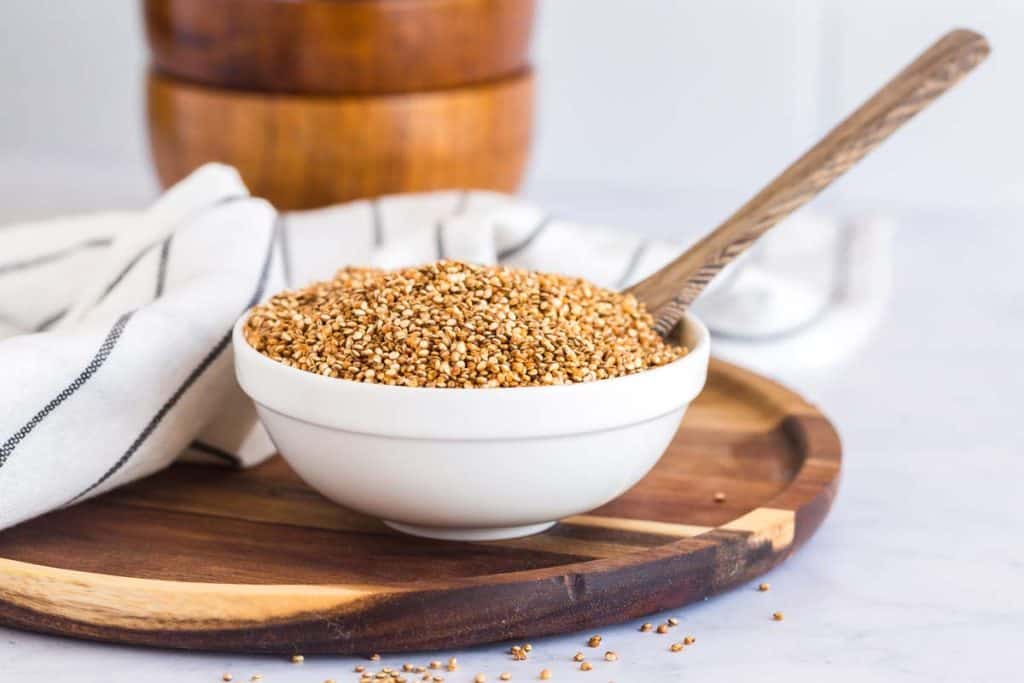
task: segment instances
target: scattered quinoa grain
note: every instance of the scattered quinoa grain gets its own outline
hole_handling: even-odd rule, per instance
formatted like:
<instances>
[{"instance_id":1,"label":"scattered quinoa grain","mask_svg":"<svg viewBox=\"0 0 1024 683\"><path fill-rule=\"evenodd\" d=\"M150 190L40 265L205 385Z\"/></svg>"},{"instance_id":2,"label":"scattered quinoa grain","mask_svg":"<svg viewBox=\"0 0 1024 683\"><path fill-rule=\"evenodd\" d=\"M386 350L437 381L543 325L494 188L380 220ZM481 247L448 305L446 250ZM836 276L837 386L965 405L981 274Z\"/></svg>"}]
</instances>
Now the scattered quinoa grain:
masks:
<instances>
[{"instance_id":1,"label":"scattered quinoa grain","mask_svg":"<svg viewBox=\"0 0 1024 683\"><path fill-rule=\"evenodd\" d=\"M435 669L433 670L440 669L442 666L442 662L438 660L433 660L429 662L428 667L431 669Z\"/></svg>"},{"instance_id":2,"label":"scattered quinoa grain","mask_svg":"<svg viewBox=\"0 0 1024 683\"><path fill-rule=\"evenodd\" d=\"M773 620L778 621L783 621L784 617L783 613L777 611L772 614L772 616Z\"/></svg>"},{"instance_id":3,"label":"scattered quinoa grain","mask_svg":"<svg viewBox=\"0 0 1024 683\"><path fill-rule=\"evenodd\" d=\"M254 681L253 682L261 680L263 677L260 673L255 673L250 677L250 681Z\"/></svg>"},{"instance_id":4,"label":"scattered quinoa grain","mask_svg":"<svg viewBox=\"0 0 1024 683\"><path fill-rule=\"evenodd\" d=\"M602 641L602 637L599 635L594 635L588 639L587 645L592 648L599 647Z\"/></svg>"},{"instance_id":5,"label":"scattered quinoa grain","mask_svg":"<svg viewBox=\"0 0 1024 683\"><path fill-rule=\"evenodd\" d=\"M668 632L668 628L669 628L667 624L661 624L656 628L656 632L659 634L664 634Z\"/></svg>"},{"instance_id":6,"label":"scattered quinoa grain","mask_svg":"<svg viewBox=\"0 0 1024 683\"><path fill-rule=\"evenodd\" d=\"M224 673L222 676L222 680L225 681L231 681L234 679L233 678L232 674L228 673Z\"/></svg>"},{"instance_id":7,"label":"scattered quinoa grain","mask_svg":"<svg viewBox=\"0 0 1024 683\"><path fill-rule=\"evenodd\" d=\"M291 662L294 664L299 664L304 662L304 656L300 654L296 654L291 657Z\"/></svg>"},{"instance_id":8,"label":"scattered quinoa grain","mask_svg":"<svg viewBox=\"0 0 1024 683\"><path fill-rule=\"evenodd\" d=\"M667 619L667 624L670 626L676 626L680 623L678 618L677 618L672 617Z\"/></svg>"},{"instance_id":9,"label":"scattered quinoa grain","mask_svg":"<svg viewBox=\"0 0 1024 683\"><path fill-rule=\"evenodd\" d=\"M578 652L574 655L573 659L574 661L579 662L583 661L585 657L584 656L582 652Z\"/></svg>"},{"instance_id":10,"label":"scattered quinoa grain","mask_svg":"<svg viewBox=\"0 0 1024 683\"><path fill-rule=\"evenodd\" d=\"M474 677L474 683L486 683L486 676L482 673L477 673Z\"/></svg>"},{"instance_id":11,"label":"scattered quinoa grain","mask_svg":"<svg viewBox=\"0 0 1024 683\"><path fill-rule=\"evenodd\" d=\"M528 643L527 643L522 646L522 650L528 653L532 651L532 644Z\"/></svg>"},{"instance_id":12,"label":"scattered quinoa grain","mask_svg":"<svg viewBox=\"0 0 1024 683\"><path fill-rule=\"evenodd\" d=\"M543 669L540 671L539 678L542 680L547 680L551 679L552 675L551 671L547 669Z\"/></svg>"},{"instance_id":13,"label":"scattered quinoa grain","mask_svg":"<svg viewBox=\"0 0 1024 683\"><path fill-rule=\"evenodd\" d=\"M691 645L695 643L695 637L691 636L686 636L683 640L684 645Z\"/></svg>"},{"instance_id":14,"label":"scattered quinoa grain","mask_svg":"<svg viewBox=\"0 0 1024 683\"><path fill-rule=\"evenodd\" d=\"M361 673L365 671L365 666L361 665L357 665L354 667L354 671L358 673Z\"/></svg>"},{"instance_id":15,"label":"scattered quinoa grain","mask_svg":"<svg viewBox=\"0 0 1024 683\"><path fill-rule=\"evenodd\" d=\"M369 657L370 661L380 661L381 657L379 654L375 653Z\"/></svg>"},{"instance_id":16,"label":"scattered quinoa grain","mask_svg":"<svg viewBox=\"0 0 1024 683\"><path fill-rule=\"evenodd\" d=\"M678 642L671 644L670 649L673 652L678 652L683 650L684 646L683 642Z\"/></svg>"},{"instance_id":17,"label":"scattered quinoa grain","mask_svg":"<svg viewBox=\"0 0 1024 683\"><path fill-rule=\"evenodd\" d=\"M642 632L649 632L653 630L653 625L650 623L646 623L642 624L639 630Z\"/></svg>"},{"instance_id":18,"label":"scattered quinoa grain","mask_svg":"<svg viewBox=\"0 0 1024 683\"><path fill-rule=\"evenodd\" d=\"M511 673L507 672L503 672L499 674L499 679L503 681L508 681L512 679Z\"/></svg>"},{"instance_id":19,"label":"scattered quinoa grain","mask_svg":"<svg viewBox=\"0 0 1024 683\"><path fill-rule=\"evenodd\" d=\"M332 679L327 679L323 682L326 683L334 683L336 682Z\"/></svg>"},{"instance_id":20,"label":"scattered quinoa grain","mask_svg":"<svg viewBox=\"0 0 1024 683\"><path fill-rule=\"evenodd\" d=\"M761 592L766 592L771 589L770 588L770 584L765 582L766 583L760 583L758 587L758 591Z\"/></svg>"},{"instance_id":21,"label":"scattered quinoa grain","mask_svg":"<svg viewBox=\"0 0 1024 683\"><path fill-rule=\"evenodd\" d=\"M419 267L392 271L352 268L341 269L331 281L320 282L299 290L281 292L252 310L242 331L254 350L276 361L304 371L354 381L420 387L511 387L577 383L629 375L669 363L686 354L686 349L665 343L653 328L653 318L634 297L602 288L581 279L500 266L479 266L453 261L443 261Z\"/></svg>"},{"instance_id":22,"label":"scattered quinoa grain","mask_svg":"<svg viewBox=\"0 0 1024 683\"><path fill-rule=\"evenodd\" d=\"M589 662L585 661L580 664L580 670L584 671L588 671L592 670L593 666Z\"/></svg>"},{"instance_id":23,"label":"scattered quinoa grain","mask_svg":"<svg viewBox=\"0 0 1024 683\"><path fill-rule=\"evenodd\" d=\"M607 651L604 656L605 661L617 661L618 657L617 653L613 651Z\"/></svg>"}]
</instances>

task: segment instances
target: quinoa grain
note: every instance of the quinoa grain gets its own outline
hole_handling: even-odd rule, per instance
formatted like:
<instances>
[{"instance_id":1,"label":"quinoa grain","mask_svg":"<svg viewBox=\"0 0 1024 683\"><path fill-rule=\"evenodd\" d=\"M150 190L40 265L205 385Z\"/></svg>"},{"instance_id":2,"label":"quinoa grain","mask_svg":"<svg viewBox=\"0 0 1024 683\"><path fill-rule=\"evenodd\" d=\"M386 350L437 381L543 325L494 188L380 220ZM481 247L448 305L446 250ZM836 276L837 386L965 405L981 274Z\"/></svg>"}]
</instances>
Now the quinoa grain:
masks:
<instances>
[{"instance_id":1,"label":"quinoa grain","mask_svg":"<svg viewBox=\"0 0 1024 683\"><path fill-rule=\"evenodd\" d=\"M258 352L285 365L322 375L356 381L415 387L513 387L578 383L628 375L672 362L686 353L686 349L666 344L653 328L653 318L634 297L598 287L582 279L498 266L479 266L453 261L394 271L352 268L341 269L332 281L320 282L299 290L282 292L252 310L243 329L246 340Z\"/></svg>"}]
</instances>

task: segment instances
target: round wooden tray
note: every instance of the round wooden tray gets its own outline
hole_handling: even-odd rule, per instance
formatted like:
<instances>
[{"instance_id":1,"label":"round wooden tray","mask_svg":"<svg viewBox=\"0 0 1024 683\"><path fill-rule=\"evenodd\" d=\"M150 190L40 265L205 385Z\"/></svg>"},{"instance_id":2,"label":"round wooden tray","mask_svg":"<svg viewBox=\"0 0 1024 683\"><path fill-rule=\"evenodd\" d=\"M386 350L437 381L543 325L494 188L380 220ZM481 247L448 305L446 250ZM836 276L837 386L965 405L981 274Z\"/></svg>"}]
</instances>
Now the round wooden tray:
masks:
<instances>
[{"instance_id":1,"label":"round wooden tray","mask_svg":"<svg viewBox=\"0 0 1024 683\"><path fill-rule=\"evenodd\" d=\"M197 83L237 89L316 94L374 94L435 90L499 79L526 68L535 5L532 0L215 0L144 0L147 37L155 66L161 71Z\"/></svg>"},{"instance_id":2,"label":"round wooden tray","mask_svg":"<svg viewBox=\"0 0 1024 683\"><path fill-rule=\"evenodd\" d=\"M837 435L825 417L795 394L748 371L713 360L706 390L693 404L676 439L650 475L622 497L590 513L567 519L546 533L521 539L477 544L433 541L398 535L379 523L330 504L299 481L280 458L245 473L182 465L131 486L0 533L0 622L18 627L94 639L169 647L263 652L362 653L450 648L592 628L687 604L745 581L776 565L810 537L827 513L837 489L841 455ZM726 493L725 502L713 502L717 491Z\"/></svg>"},{"instance_id":3,"label":"round wooden tray","mask_svg":"<svg viewBox=\"0 0 1024 683\"><path fill-rule=\"evenodd\" d=\"M151 72L148 84L148 119L151 150L159 178L168 187L204 163L218 160L235 166L254 195L267 198L279 209L314 208L355 199L396 193L458 188L490 189L508 192L516 190L524 172L532 129L533 77L527 70L502 81L432 92L373 96L311 96L250 93L196 86Z\"/></svg>"}]
</instances>

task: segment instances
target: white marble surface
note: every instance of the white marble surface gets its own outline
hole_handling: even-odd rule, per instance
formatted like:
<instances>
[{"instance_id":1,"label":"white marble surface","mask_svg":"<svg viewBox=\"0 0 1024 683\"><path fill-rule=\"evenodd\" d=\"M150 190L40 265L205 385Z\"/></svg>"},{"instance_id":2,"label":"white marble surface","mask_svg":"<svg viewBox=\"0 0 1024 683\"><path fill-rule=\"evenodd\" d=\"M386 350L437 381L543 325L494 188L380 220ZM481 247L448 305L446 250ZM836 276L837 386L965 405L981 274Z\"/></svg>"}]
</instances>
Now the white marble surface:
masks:
<instances>
[{"instance_id":1,"label":"white marble surface","mask_svg":"<svg viewBox=\"0 0 1024 683\"><path fill-rule=\"evenodd\" d=\"M512 671L515 681L535 680L540 668L551 668L554 681L854 681L1022 681L1024 673L1017 651L1024 633L1024 516L1019 505L1024 472L1021 410L1024 393L1024 279L1019 268L1024 241L1020 214L977 211L954 213L918 209L898 213L895 290L882 334L844 365L819 374L784 378L822 406L837 424L845 443L844 476L838 500L822 529L804 549L766 577L773 590L758 594L751 585L669 614L683 619L676 635L696 635L698 644L677 655L666 651L671 637L637 633L635 623L601 630L607 647L619 652L619 662L594 661L594 671L579 672L569 659L590 633L535 640L530 662L510 662L501 644L469 650L384 658L384 666L457 655L462 665L447 681L470 681L478 670L494 681L500 671ZM354 659L311 656L300 666L280 658L175 652L97 644L0 628L0 681L151 682L216 682L227 671L243 682L258 671L267 683L312 683L356 680ZM607 193L560 194L556 189L534 188L537 196L588 219L599 213L615 224L640 215L652 234L670 235L683 202L628 195L610 203ZM96 197L58 202L13 190L0 193L0 216L38 215L97 203ZM137 179L133 190L118 185L115 200L142 198L146 181ZM770 619L773 610L786 612L782 624ZM690 210L702 220L710 210Z\"/></svg>"}]
</instances>

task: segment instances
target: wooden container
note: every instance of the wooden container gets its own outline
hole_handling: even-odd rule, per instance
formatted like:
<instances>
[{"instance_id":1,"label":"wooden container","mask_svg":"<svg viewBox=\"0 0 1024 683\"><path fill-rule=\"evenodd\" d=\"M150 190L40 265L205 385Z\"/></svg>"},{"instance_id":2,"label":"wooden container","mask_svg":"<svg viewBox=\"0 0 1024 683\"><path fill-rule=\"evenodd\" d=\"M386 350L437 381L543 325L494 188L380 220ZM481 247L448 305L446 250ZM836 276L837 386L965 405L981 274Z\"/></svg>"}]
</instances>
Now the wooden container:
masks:
<instances>
[{"instance_id":1,"label":"wooden container","mask_svg":"<svg viewBox=\"0 0 1024 683\"><path fill-rule=\"evenodd\" d=\"M146 31L156 69L188 81L221 87L278 92L347 94L424 91L500 79L525 69L535 2L529 0L144 0Z\"/></svg>"},{"instance_id":2,"label":"wooden container","mask_svg":"<svg viewBox=\"0 0 1024 683\"><path fill-rule=\"evenodd\" d=\"M499 81L441 91L369 96L311 96L239 92L190 84L151 72L148 82L148 115L151 149L159 178L165 186L174 183L205 162L220 161L237 167L253 194L265 197L282 209L310 208L381 194L463 187L515 191L524 171L531 134L533 90L532 72L526 70Z\"/></svg>"}]
</instances>

